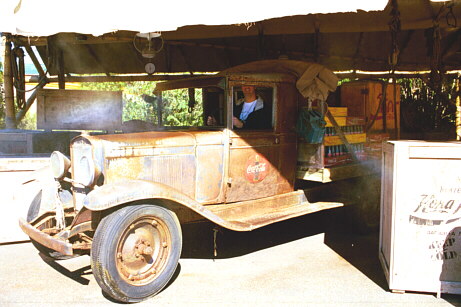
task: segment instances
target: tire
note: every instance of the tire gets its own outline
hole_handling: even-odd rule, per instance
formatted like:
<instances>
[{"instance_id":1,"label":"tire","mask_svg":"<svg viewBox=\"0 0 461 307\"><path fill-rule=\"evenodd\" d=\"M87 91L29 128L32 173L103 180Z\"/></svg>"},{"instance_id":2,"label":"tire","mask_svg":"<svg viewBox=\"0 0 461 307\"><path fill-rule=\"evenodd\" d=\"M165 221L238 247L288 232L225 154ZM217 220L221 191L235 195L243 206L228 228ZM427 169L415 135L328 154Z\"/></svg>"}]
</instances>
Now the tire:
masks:
<instances>
[{"instance_id":1,"label":"tire","mask_svg":"<svg viewBox=\"0 0 461 307\"><path fill-rule=\"evenodd\" d=\"M67 256L69 255L64 255L45 246L30 238L31 241L35 248L43 255L54 260L64 260L73 258L79 255L75 255ZM40 190L34 198L29 207L26 219L29 223L39 216L41 210L42 190ZM72 197L68 191L64 191L70 195L66 195L67 198Z\"/></svg>"},{"instance_id":2,"label":"tire","mask_svg":"<svg viewBox=\"0 0 461 307\"><path fill-rule=\"evenodd\" d=\"M138 302L153 296L163 289L172 277L177 267L182 247L182 235L179 220L173 212L165 208L153 205L137 205L124 207L108 215L102 219L96 230L91 249L91 264L94 276L98 284L107 295L118 301L125 302Z\"/></svg>"}]
</instances>

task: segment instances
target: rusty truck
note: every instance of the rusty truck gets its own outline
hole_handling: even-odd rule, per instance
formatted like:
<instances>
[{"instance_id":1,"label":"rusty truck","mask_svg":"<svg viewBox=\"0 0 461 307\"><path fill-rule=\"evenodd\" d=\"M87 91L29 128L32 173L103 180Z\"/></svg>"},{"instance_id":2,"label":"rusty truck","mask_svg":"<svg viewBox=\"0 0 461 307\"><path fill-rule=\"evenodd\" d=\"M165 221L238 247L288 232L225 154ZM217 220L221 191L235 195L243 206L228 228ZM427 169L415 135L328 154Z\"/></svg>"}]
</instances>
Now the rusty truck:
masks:
<instances>
[{"instance_id":1,"label":"rusty truck","mask_svg":"<svg viewBox=\"0 0 461 307\"><path fill-rule=\"evenodd\" d=\"M55 259L63 259L80 255L90 254L93 274L103 291L116 300L124 302L138 302L153 296L165 287L173 275L180 259L182 244L181 225L201 220L208 220L222 227L237 231L250 231L266 225L326 209L342 206L343 202L318 199L314 202L306 196L306 191L297 187L297 178L321 172L327 168L307 169L300 175L299 151L308 148L302 155L321 156L326 160L333 151L320 143L310 146L298 146L303 140L297 127L299 113L309 105L310 95L317 95L320 70L311 71L303 90L310 86L307 97L301 94L299 81L312 66L303 64L303 71L271 66L262 71L230 70L214 75L159 82L152 98L158 114L158 121L150 126L150 131L106 134L82 133L71 141L69 157L57 150L51 154L50 176L31 203L27 217L20 220L20 226L40 252ZM255 86L268 111L269 129L257 130L236 129L232 126L233 104L241 96L240 89L243 84ZM187 89L193 102L202 105L201 118L192 126L177 126L165 123L161 108L168 105L168 90ZM343 150L355 150L346 130L342 131L333 118L333 126L349 146ZM206 126L205 118L211 114L216 118L216 125ZM328 116L325 105L320 113ZM365 161L355 161L357 166Z\"/></svg>"}]
</instances>

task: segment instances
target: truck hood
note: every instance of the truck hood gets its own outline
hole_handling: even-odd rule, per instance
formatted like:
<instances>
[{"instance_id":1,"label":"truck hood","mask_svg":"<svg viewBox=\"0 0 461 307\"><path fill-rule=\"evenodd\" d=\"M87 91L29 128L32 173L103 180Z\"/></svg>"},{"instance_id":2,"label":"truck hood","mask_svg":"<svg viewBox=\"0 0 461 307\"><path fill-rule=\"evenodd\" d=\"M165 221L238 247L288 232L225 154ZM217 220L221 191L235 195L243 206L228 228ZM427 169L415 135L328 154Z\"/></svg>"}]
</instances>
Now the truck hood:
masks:
<instances>
[{"instance_id":1,"label":"truck hood","mask_svg":"<svg viewBox=\"0 0 461 307\"><path fill-rule=\"evenodd\" d=\"M129 151L144 151L153 148L194 147L198 145L219 145L223 144L223 131L153 131L149 132L103 135L82 135L74 139L73 143L83 138L89 141L95 147L103 147L106 158L111 157L131 155L138 155L133 152L130 155Z\"/></svg>"}]
</instances>

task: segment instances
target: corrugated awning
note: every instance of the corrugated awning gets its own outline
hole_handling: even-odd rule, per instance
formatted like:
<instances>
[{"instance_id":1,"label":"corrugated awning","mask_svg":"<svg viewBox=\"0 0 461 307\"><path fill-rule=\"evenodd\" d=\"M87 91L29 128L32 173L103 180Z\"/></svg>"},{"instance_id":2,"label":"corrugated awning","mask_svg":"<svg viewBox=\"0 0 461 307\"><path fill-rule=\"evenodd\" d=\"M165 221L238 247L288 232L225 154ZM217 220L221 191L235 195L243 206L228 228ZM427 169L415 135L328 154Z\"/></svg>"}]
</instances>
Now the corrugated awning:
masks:
<instances>
[{"instance_id":1,"label":"corrugated awning","mask_svg":"<svg viewBox=\"0 0 461 307\"><path fill-rule=\"evenodd\" d=\"M398 47L396 71L428 71L438 61L442 70L461 70L461 0L438 2L427 0L372 0L346 1L342 0L320 1L304 1L292 0L263 2L238 0L225 2L201 1L156 1L134 0L129 3L103 0L69 2L53 0L0 0L0 32L10 32L15 46L36 46L49 75L104 74L109 77L119 74L146 74L145 64L155 64L155 73L176 73L215 72L256 60L285 58L319 63L335 71L355 70L381 72L390 71L389 57L393 48ZM154 40L156 52L154 58L146 59L136 48L134 42L137 32L161 32L161 39ZM391 33L390 24L396 15L401 28Z\"/></svg>"},{"instance_id":2,"label":"corrugated awning","mask_svg":"<svg viewBox=\"0 0 461 307\"><path fill-rule=\"evenodd\" d=\"M137 0L127 1L93 0L70 1L54 0L1 0L0 5L0 32L7 32L27 36L49 36L57 33L70 32L95 35L96 36L120 30L140 32L173 31L180 27L191 25L226 25L251 23L273 18L298 15L344 12L383 10L387 4L387 0L355 0L303 1L295 0L273 1L250 1L246 0L218 1L207 0L195 1L172 0L168 1Z\"/></svg>"}]
</instances>

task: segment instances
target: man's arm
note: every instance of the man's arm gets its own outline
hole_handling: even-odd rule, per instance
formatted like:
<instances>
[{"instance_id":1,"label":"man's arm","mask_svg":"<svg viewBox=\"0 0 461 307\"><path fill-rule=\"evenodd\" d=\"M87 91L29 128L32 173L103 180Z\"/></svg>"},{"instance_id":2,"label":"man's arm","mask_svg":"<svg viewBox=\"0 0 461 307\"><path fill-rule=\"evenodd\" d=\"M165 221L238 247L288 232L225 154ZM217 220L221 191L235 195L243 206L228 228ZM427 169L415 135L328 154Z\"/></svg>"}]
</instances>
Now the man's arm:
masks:
<instances>
[{"instance_id":1,"label":"man's arm","mask_svg":"<svg viewBox=\"0 0 461 307\"><path fill-rule=\"evenodd\" d=\"M264 129L270 129L272 126L272 120L268 110L267 110L263 108L263 109L258 110L251 113L243 124L243 128L246 129L253 129L257 130Z\"/></svg>"}]
</instances>

